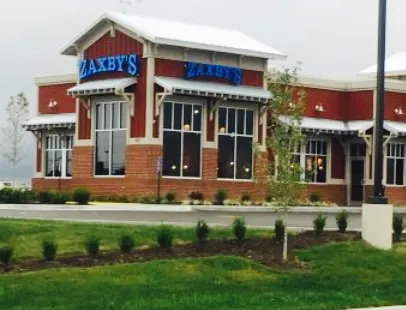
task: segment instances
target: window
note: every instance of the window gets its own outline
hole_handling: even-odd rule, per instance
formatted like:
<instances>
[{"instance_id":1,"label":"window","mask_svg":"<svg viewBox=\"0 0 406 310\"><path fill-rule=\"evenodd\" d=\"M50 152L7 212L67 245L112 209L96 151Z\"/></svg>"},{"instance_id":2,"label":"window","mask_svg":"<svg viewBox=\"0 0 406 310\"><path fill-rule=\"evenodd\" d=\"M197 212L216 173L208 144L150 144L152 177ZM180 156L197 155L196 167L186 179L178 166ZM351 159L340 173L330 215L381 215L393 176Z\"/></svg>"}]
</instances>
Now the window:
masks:
<instances>
[{"instance_id":1,"label":"window","mask_svg":"<svg viewBox=\"0 0 406 310\"><path fill-rule=\"evenodd\" d=\"M201 173L201 141L202 119L202 106L194 104L171 102L164 102L163 149L163 170L162 172L164 176L181 177L200 177Z\"/></svg>"},{"instance_id":2,"label":"window","mask_svg":"<svg viewBox=\"0 0 406 310\"><path fill-rule=\"evenodd\" d=\"M253 175L253 142L254 114L253 110L222 107L218 109L218 170L217 174L218 178L231 179L252 179Z\"/></svg>"},{"instance_id":3,"label":"window","mask_svg":"<svg viewBox=\"0 0 406 310\"><path fill-rule=\"evenodd\" d=\"M73 135L47 135L45 143L45 177L72 177L72 155L73 139Z\"/></svg>"},{"instance_id":4,"label":"window","mask_svg":"<svg viewBox=\"0 0 406 310\"><path fill-rule=\"evenodd\" d=\"M106 102L96 104L96 130L95 128L96 138L95 167L95 175L104 176L120 176L125 175L125 154L126 138L127 116L127 105L123 102Z\"/></svg>"},{"instance_id":5,"label":"window","mask_svg":"<svg viewBox=\"0 0 406 310\"><path fill-rule=\"evenodd\" d=\"M327 179L327 142L322 140L309 140L305 147L305 160L304 162L305 178L307 182L322 183L326 183Z\"/></svg>"},{"instance_id":6,"label":"window","mask_svg":"<svg viewBox=\"0 0 406 310\"><path fill-rule=\"evenodd\" d=\"M404 185L404 161L405 155L404 144L400 143L388 143L386 150L386 184L391 185Z\"/></svg>"}]
</instances>

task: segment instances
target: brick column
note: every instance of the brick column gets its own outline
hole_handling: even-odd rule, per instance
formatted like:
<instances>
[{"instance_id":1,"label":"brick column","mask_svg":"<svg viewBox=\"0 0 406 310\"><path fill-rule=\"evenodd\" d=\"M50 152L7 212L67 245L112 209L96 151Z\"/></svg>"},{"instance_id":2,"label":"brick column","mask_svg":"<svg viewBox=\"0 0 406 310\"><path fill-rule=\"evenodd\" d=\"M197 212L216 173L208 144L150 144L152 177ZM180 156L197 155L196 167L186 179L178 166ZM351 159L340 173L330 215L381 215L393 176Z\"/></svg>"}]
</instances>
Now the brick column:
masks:
<instances>
[{"instance_id":1,"label":"brick column","mask_svg":"<svg viewBox=\"0 0 406 310\"><path fill-rule=\"evenodd\" d=\"M202 179L206 181L207 180L216 180L217 178L217 149L211 148L203 148L202 153L203 153L202 158Z\"/></svg>"}]
</instances>

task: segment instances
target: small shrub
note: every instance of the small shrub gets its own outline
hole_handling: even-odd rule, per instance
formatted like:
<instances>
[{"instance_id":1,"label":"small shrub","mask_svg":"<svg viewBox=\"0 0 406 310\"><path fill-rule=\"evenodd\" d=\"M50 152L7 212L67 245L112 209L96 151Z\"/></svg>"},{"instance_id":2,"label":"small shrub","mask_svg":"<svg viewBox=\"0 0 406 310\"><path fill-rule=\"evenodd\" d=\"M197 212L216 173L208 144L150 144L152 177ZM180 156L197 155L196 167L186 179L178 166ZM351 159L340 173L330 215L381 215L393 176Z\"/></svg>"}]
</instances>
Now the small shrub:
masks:
<instances>
[{"instance_id":1,"label":"small shrub","mask_svg":"<svg viewBox=\"0 0 406 310\"><path fill-rule=\"evenodd\" d=\"M315 219L314 217L313 224L314 230L317 236L319 236L323 233L326 223L326 216L325 216L321 213L319 213L316 217Z\"/></svg>"},{"instance_id":2,"label":"small shrub","mask_svg":"<svg viewBox=\"0 0 406 310\"><path fill-rule=\"evenodd\" d=\"M39 191L38 198L39 202L42 204L49 204L51 201L51 196L50 192L44 191L40 192Z\"/></svg>"},{"instance_id":3,"label":"small shrub","mask_svg":"<svg viewBox=\"0 0 406 310\"><path fill-rule=\"evenodd\" d=\"M90 199L90 193L88 189L84 188L76 188L73 194L73 200L79 204L80 205L87 205Z\"/></svg>"},{"instance_id":4,"label":"small shrub","mask_svg":"<svg viewBox=\"0 0 406 310\"><path fill-rule=\"evenodd\" d=\"M336 215L336 222L338 229L340 233L345 233L348 225L348 221L349 215L347 211L345 210L342 211Z\"/></svg>"},{"instance_id":5,"label":"small shrub","mask_svg":"<svg viewBox=\"0 0 406 310\"><path fill-rule=\"evenodd\" d=\"M248 193L244 193L241 197L241 202L243 203L247 203L252 201L252 198L250 194Z\"/></svg>"},{"instance_id":6,"label":"small shrub","mask_svg":"<svg viewBox=\"0 0 406 310\"><path fill-rule=\"evenodd\" d=\"M237 240L239 240L239 241L243 239L246 233L246 225L245 221L243 217L237 217L233 222L232 226L233 230L233 233Z\"/></svg>"},{"instance_id":7,"label":"small shrub","mask_svg":"<svg viewBox=\"0 0 406 310\"><path fill-rule=\"evenodd\" d=\"M54 241L48 240L44 240L42 244L42 253L44 258L48 261L52 261L55 259L57 252L57 245Z\"/></svg>"},{"instance_id":8,"label":"small shrub","mask_svg":"<svg viewBox=\"0 0 406 310\"><path fill-rule=\"evenodd\" d=\"M190 193L189 197L191 200L195 200L202 201L204 200L204 196L201 192L197 191L194 191Z\"/></svg>"},{"instance_id":9,"label":"small shrub","mask_svg":"<svg viewBox=\"0 0 406 310\"><path fill-rule=\"evenodd\" d=\"M277 219L275 222L275 239L278 243L282 243L284 238L285 229L285 225L283 220L281 219Z\"/></svg>"},{"instance_id":10,"label":"small shrub","mask_svg":"<svg viewBox=\"0 0 406 310\"><path fill-rule=\"evenodd\" d=\"M227 191L220 189L218 189L215 195L215 200L216 204L223 205L224 205L224 202L228 197Z\"/></svg>"},{"instance_id":11,"label":"small shrub","mask_svg":"<svg viewBox=\"0 0 406 310\"><path fill-rule=\"evenodd\" d=\"M317 203L321 201L321 198L319 193L311 193L309 196L309 200L313 203Z\"/></svg>"},{"instance_id":12,"label":"small shrub","mask_svg":"<svg viewBox=\"0 0 406 310\"><path fill-rule=\"evenodd\" d=\"M147 196L142 196L140 200L140 203L145 204L151 204L153 203L153 199L151 197Z\"/></svg>"},{"instance_id":13,"label":"small shrub","mask_svg":"<svg viewBox=\"0 0 406 310\"><path fill-rule=\"evenodd\" d=\"M165 199L166 197L166 201L170 204L175 203L176 201L176 193L171 191L167 193Z\"/></svg>"},{"instance_id":14,"label":"small shrub","mask_svg":"<svg viewBox=\"0 0 406 310\"><path fill-rule=\"evenodd\" d=\"M393 217L393 229L396 242L397 241L399 241L401 237L401 235L405 227L402 216L398 214L395 214Z\"/></svg>"},{"instance_id":15,"label":"small shrub","mask_svg":"<svg viewBox=\"0 0 406 310\"><path fill-rule=\"evenodd\" d=\"M265 197L265 201L269 203L270 203L274 200L273 199L272 195L268 195Z\"/></svg>"},{"instance_id":16,"label":"small shrub","mask_svg":"<svg viewBox=\"0 0 406 310\"><path fill-rule=\"evenodd\" d=\"M199 243L201 244L207 241L209 233L209 228L206 222L202 220L199 220L196 227L196 237Z\"/></svg>"},{"instance_id":17,"label":"small shrub","mask_svg":"<svg viewBox=\"0 0 406 310\"><path fill-rule=\"evenodd\" d=\"M135 246L134 238L129 235L124 235L120 237L119 242L119 246L122 252L123 253L127 254L131 253Z\"/></svg>"},{"instance_id":18,"label":"small shrub","mask_svg":"<svg viewBox=\"0 0 406 310\"><path fill-rule=\"evenodd\" d=\"M21 191L21 203L31 203L36 201L36 195L33 191L28 189L25 189Z\"/></svg>"},{"instance_id":19,"label":"small shrub","mask_svg":"<svg viewBox=\"0 0 406 310\"><path fill-rule=\"evenodd\" d=\"M8 246L5 246L0 248L0 262L5 265L7 265L11 262L13 255L14 251L12 247Z\"/></svg>"},{"instance_id":20,"label":"small shrub","mask_svg":"<svg viewBox=\"0 0 406 310\"><path fill-rule=\"evenodd\" d=\"M121 195L117 197L118 202L123 203L128 203L129 201L128 197L125 195Z\"/></svg>"},{"instance_id":21,"label":"small shrub","mask_svg":"<svg viewBox=\"0 0 406 310\"><path fill-rule=\"evenodd\" d=\"M64 204L68 201L70 200L71 196L69 193L63 192L54 192L50 193L50 203L53 204Z\"/></svg>"},{"instance_id":22,"label":"small shrub","mask_svg":"<svg viewBox=\"0 0 406 310\"><path fill-rule=\"evenodd\" d=\"M173 238L173 234L171 226L165 225L161 225L161 226L157 233L157 240L158 244L161 248L168 249L172 247Z\"/></svg>"},{"instance_id":23,"label":"small shrub","mask_svg":"<svg viewBox=\"0 0 406 310\"><path fill-rule=\"evenodd\" d=\"M86 245L86 251L89 256L93 258L97 257L99 253L100 245L100 239L96 237L91 237L87 239L86 242L85 247Z\"/></svg>"}]
</instances>

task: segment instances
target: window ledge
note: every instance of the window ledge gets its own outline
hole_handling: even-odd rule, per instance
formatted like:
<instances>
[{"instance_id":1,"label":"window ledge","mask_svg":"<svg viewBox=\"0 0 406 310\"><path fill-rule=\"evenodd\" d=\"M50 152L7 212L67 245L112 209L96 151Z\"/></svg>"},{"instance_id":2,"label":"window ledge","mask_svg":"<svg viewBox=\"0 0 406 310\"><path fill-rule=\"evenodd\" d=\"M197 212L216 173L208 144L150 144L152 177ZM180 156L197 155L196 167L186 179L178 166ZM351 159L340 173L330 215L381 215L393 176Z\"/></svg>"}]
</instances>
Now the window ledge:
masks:
<instances>
[{"instance_id":1,"label":"window ledge","mask_svg":"<svg viewBox=\"0 0 406 310\"><path fill-rule=\"evenodd\" d=\"M70 180L73 178L71 177L43 177L44 179L51 180Z\"/></svg>"},{"instance_id":2,"label":"window ledge","mask_svg":"<svg viewBox=\"0 0 406 310\"><path fill-rule=\"evenodd\" d=\"M162 179L166 179L183 180L202 180L202 178L200 177L185 177L169 176L162 176Z\"/></svg>"},{"instance_id":3,"label":"window ledge","mask_svg":"<svg viewBox=\"0 0 406 310\"><path fill-rule=\"evenodd\" d=\"M218 181L233 182L251 183L252 183L256 180L252 179L239 179L223 178L217 178L216 180Z\"/></svg>"},{"instance_id":4,"label":"window ledge","mask_svg":"<svg viewBox=\"0 0 406 310\"><path fill-rule=\"evenodd\" d=\"M127 176L123 175L93 175L94 178L99 178L103 179L112 178L124 178Z\"/></svg>"},{"instance_id":5,"label":"window ledge","mask_svg":"<svg viewBox=\"0 0 406 310\"><path fill-rule=\"evenodd\" d=\"M406 183L405 185L398 185L392 184L394 185L390 184L385 184L384 187L387 188L402 188L406 187Z\"/></svg>"}]
</instances>

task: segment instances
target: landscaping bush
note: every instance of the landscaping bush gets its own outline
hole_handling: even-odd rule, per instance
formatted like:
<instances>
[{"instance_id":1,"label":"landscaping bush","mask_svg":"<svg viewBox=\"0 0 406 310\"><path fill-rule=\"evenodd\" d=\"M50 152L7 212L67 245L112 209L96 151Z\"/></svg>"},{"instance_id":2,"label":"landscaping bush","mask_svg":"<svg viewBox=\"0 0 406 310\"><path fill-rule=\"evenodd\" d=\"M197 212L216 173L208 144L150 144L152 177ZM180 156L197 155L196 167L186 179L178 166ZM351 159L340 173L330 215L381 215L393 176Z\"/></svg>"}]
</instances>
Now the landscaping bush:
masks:
<instances>
[{"instance_id":1,"label":"landscaping bush","mask_svg":"<svg viewBox=\"0 0 406 310\"><path fill-rule=\"evenodd\" d=\"M195 200L202 201L204 200L204 196L201 192L197 191L194 191L190 193L189 197L191 200Z\"/></svg>"},{"instance_id":2,"label":"landscaping bush","mask_svg":"<svg viewBox=\"0 0 406 310\"><path fill-rule=\"evenodd\" d=\"M84 188L78 188L74 190L73 196L73 200L79 204L80 205L87 205L90 199L90 193L88 189Z\"/></svg>"},{"instance_id":3,"label":"landscaping bush","mask_svg":"<svg viewBox=\"0 0 406 310\"><path fill-rule=\"evenodd\" d=\"M152 198L148 196L142 196L140 199L140 203L145 204L152 204L154 202Z\"/></svg>"},{"instance_id":4,"label":"landscaping bush","mask_svg":"<svg viewBox=\"0 0 406 310\"><path fill-rule=\"evenodd\" d=\"M42 244L42 252L43 256L47 261L51 261L55 259L57 252L57 245L54 241L48 240L44 240Z\"/></svg>"},{"instance_id":5,"label":"landscaping bush","mask_svg":"<svg viewBox=\"0 0 406 310\"><path fill-rule=\"evenodd\" d=\"M176 201L176 193L171 191L167 193L165 199L166 197L166 201L170 204L175 203Z\"/></svg>"},{"instance_id":6,"label":"landscaping bush","mask_svg":"<svg viewBox=\"0 0 406 310\"><path fill-rule=\"evenodd\" d=\"M313 224L314 230L317 236L319 236L323 233L326 223L326 216L325 216L321 213L319 213L313 221Z\"/></svg>"},{"instance_id":7,"label":"landscaping bush","mask_svg":"<svg viewBox=\"0 0 406 310\"><path fill-rule=\"evenodd\" d=\"M127 254L131 253L135 246L135 244L134 240L131 236L127 235L124 235L120 237L119 242L119 246L122 252L123 253Z\"/></svg>"},{"instance_id":8,"label":"landscaping bush","mask_svg":"<svg viewBox=\"0 0 406 310\"><path fill-rule=\"evenodd\" d=\"M314 203L317 203L321 201L321 198L319 193L311 193L309 197L309 200Z\"/></svg>"},{"instance_id":9,"label":"landscaping bush","mask_svg":"<svg viewBox=\"0 0 406 310\"><path fill-rule=\"evenodd\" d=\"M348 221L349 215L347 211L345 210L342 211L336 215L336 221L338 229L340 233L345 233L346 230L348 225Z\"/></svg>"},{"instance_id":10,"label":"landscaping bush","mask_svg":"<svg viewBox=\"0 0 406 310\"><path fill-rule=\"evenodd\" d=\"M196 237L199 243L201 244L207 241L209 233L209 228L206 222L202 220L199 220L196 227Z\"/></svg>"},{"instance_id":11,"label":"landscaping bush","mask_svg":"<svg viewBox=\"0 0 406 310\"><path fill-rule=\"evenodd\" d=\"M25 189L19 189L7 187L0 189L0 203L13 204L22 204L31 202L35 201L35 195L31 190Z\"/></svg>"},{"instance_id":12,"label":"landscaping bush","mask_svg":"<svg viewBox=\"0 0 406 310\"><path fill-rule=\"evenodd\" d=\"M237 217L233 222L232 226L233 230L233 233L237 240L242 240L244 237L246 233L246 225L245 221L243 217Z\"/></svg>"},{"instance_id":13,"label":"landscaping bush","mask_svg":"<svg viewBox=\"0 0 406 310\"><path fill-rule=\"evenodd\" d=\"M51 196L50 192L46 191L41 191L43 192L39 192L38 197L39 202L42 204L49 204L51 201Z\"/></svg>"},{"instance_id":14,"label":"landscaping bush","mask_svg":"<svg viewBox=\"0 0 406 310\"><path fill-rule=\"evenodd\" d=\"M252 198L250 194L248 193L244 193L241 197L241 202L243 203L247 203L252 201Z\"/></svg>"},{"instance_id":15,"label":"landscaping bush","mask_svg":"<svg viewBox=\"0 0 406 310\"><path fill-rule=\"evenodd\" d=\"M275 238L276 242L282 243L284 238L285 226L284 221L281 219L277 219L275 222Z\"/></svg>"},{"instance_id":16,"label":"landscaping bush","mask_svg":"<svg viewBox=\"0 0 406 310\"><path fill-rule=\"evenodd\" d=\"M398 214L395 214L393 217L393 229L396 242L397 241L399 241L401 237L401 235L405 227L402 216Z\"/></svg>"},{"instance_id":17,"label":"landscaping bush","mask_svg":"<svg viewBox=\"0 0 406 310\"><path fill-rule=\"evenodd\" d=\"M13 255L14 251L12 247L8 246L5 246L0 248L0 262L5 265L7 265L11 262Z\"/></svg>"},{"instance_id":18,"label":"landscaping bush","mask_svg":"<svg viewBox=\"0 0 406 310\"><path fill-rule=\"evenodd\" d=\"M121 195L117 197L117 201L121 203L128 203L129 201L128 197L125 195Z\"/></svg>"},{"instance_id":19,"label":"landscaping bush","mask_svg":"<svg viewBox=\"0 0 406 310\"><path fill-rule=\"evenodd\" d=\"M218 189L215 195L215 203L219 205L224 205L224 202L228 197L227 191L220 189Z\"/></svg>"},{"instance_id":20,"label":"landscaping bush","mask_svg":"<svg viewBox=\"0 0 406 310\"><path fill-rule=\"evenodd\" d=\"M171 226L165 225L161 225L161 226L157 233L157 239L158 245L162 248L168 249L172 247L173 238L173 234Z\"/></svg>"},{"instance_id":21,"label":"landscaping bush","mask_svg":"<svg viewBox=\"0 0 406 310\"><path fill-rule=\"evenodd\" d=\"M69 193L63 192L51 192L50 195L50 203L53 204L64 204L71 199L71 195Z\"/></svg>"},{"instance_id":22,"label":"landscaping bush","mask_svg":"<svg viewBox=\"0 0 406 310\"><path fill-rule=\"evenodd\" d=\"M86 251L89 256L93 258L97 257L97 256L99 253L100 243L100 239L96 237L92 236L94 237L87 238L85 246L86 246Z\"/></svg>"}]
</instances>

